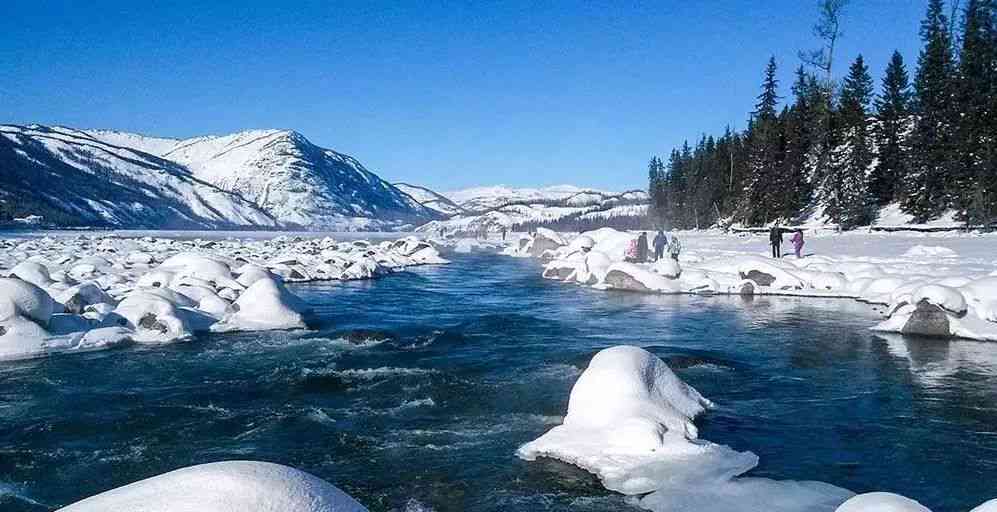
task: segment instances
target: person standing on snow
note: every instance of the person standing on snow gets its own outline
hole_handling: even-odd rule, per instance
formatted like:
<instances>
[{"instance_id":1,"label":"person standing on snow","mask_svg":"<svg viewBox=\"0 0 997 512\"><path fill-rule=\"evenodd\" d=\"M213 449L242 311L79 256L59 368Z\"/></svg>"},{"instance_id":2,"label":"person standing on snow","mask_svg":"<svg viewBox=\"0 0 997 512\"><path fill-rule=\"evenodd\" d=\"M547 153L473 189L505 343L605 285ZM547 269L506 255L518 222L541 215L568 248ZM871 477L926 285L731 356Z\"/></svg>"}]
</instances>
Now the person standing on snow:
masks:
<instances>
[{"instance_id":1,"label":"person standing on snow","mask_svg":"<svg viewBox=\"0 0 997 512\"><path fill-rule=\"evenodd\" d=\"M772 247L772 254L773 258L781 258L781 244L783 240L782 235L782 231L778 225L773 225L770 231L770 243Z\"/></svg>"},{"instance_id":2,"label":"person standing on snow","mask_svg":"<svg viewBox=\"0 0 997 512\"><path fill-rule=\"evenodd\" d=\"M676 235L673 234L670 239L668 246L668 251L670 256L673 260L677 262L682 248L681 242L679 240Z\"/></svg>"},{"instance_id":3,"label":"person standing on snow","mask_svg":"<svg viewBox=\"0 0 997 512\"><path fill-rule=\"evenodd\" d=\"M660 260L663 256L666 245L667 246L668 242L667 238L663 231L659 230L653 240L653 245L655 253L654 257L655 261Z\"/></svg>"},{"instance_id":4,"label":"person standing on snow","mask_svg":"<svg viewBox=\"0 0 997 512\"><path fill-rule=\"evenodd\" d=\"M804 239L802 231L803 230L797 229L791 239L795 254L798 259L802 257L801 255L802 249L804 245Z\"/></svg>"},{"instance_id":5,"label":"person standing on snow","mask_svg":"<svg viewBox=\"0 0 997 512\"><path fill-rule=\"evenodd\" d=\"M648 258L649 251L649 247L646 232L641 232L638 238L637 256L638 262L646 262Z\"/></svg>"}]
</instances>

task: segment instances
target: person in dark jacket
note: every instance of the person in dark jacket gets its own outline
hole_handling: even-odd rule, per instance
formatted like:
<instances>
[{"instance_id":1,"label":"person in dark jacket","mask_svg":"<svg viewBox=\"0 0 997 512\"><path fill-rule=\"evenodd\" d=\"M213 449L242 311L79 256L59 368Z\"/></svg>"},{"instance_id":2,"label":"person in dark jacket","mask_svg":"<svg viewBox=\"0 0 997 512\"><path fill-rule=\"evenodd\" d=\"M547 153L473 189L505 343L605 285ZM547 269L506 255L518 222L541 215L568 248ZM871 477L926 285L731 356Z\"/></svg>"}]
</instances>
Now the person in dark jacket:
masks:
<instances>
[{"instance_id":1,"label":"person in dark jacket","mask_svg":"<svg viewBox=\"0 0 997 512\"><path fill-rule=\"evenodd\" d=\"M653 244L655 256L654 257L655 261L659 260L663 257L665 248L668 242L666 236L662 230L659 230L653 240Z\"/></svg>"},{"instance_id":2,"label":"person in dark jacket","mask_svg":"<svg viewBox=\"0 0 997 512\"><path fill-rule=\"evenodd\" d=\"M649 247L646 232L641 232L638 238L638 255L637 253L638 262L646 262L648 258L649 251Z\"/></svg>"},{"instance_id":3,"label":"person in dark jacket","mask_svg":"<svg viewBox=\"0 0 997 512\"><path fill-rule=\"evenodd\" d=\"M770 231L770 241L772 248L772 252L773 258L781 258L781 245L783 240L781 228L777 225L773 225Z\"/></svg>"}]
</instances>

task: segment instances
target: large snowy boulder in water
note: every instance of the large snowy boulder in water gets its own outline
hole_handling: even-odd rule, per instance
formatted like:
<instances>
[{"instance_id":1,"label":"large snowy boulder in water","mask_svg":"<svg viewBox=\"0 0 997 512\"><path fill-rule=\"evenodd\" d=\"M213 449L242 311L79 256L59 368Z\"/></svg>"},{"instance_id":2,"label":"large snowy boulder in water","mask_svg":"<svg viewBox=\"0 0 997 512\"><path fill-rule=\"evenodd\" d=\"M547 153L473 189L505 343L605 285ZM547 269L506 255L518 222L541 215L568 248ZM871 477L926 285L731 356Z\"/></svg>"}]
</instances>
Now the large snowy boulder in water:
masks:
<instances>
[{"instance_id":1,"label":"large snowy boulder in water","mask_svg":"<svg viewBox=\"0 0 997 512\"><path fill-rule=\"evenodd\" d=\"M736 452L727 447L696 440L697 430L691 420L712 404L701 395L679 379L661 359L641 348L629 346L618 346L603 350L595 355L572 389L564 422L537 439L520 447L517 454L527 460L549 457L579 466L599 476L607 488L627 494L642 494L660 488L662 481L683 482L722 481L751 469L758 461L754 454Z\"/></svg>"},{"instance_id":2,"label":"large snowy boulder in water","mask_svg":"<svg viewBox=\"0 0 997 512\"><path fill-rule=\"evenodd\" d=\"M231 307L233 312L225 316L223 320L211 327L212 331L219 332L245 330L268 330L306 328L304 316L307 310L306 304L288 291L279 280L268 278L263 278L255 281L239 298Z\"/></svg>"},{"instance_id":3,"label":"large snowy boulder in water","mask_svg":"<svg viewBox=\"0 0 997 512\"><path fill-rule=\"evenodd\" d=\"M62 508L58 512L326 512L367 512L364 507L333 485L307 473L288 467L270 463L243 461L228 461L188 467L143 480L99 494Z\"/></svg>"},{"instance_id":4,"label":"large snowy boulder in water","mask_svg":"<svg viewBox=\"0 0 997 512\"><path fill-rule=\"evenodd\" d=\"M914 500L895 494L883 492L872 492L853 497L837 508L836 512L931 512L930 510Z\"/></svg>"}]
</instances>

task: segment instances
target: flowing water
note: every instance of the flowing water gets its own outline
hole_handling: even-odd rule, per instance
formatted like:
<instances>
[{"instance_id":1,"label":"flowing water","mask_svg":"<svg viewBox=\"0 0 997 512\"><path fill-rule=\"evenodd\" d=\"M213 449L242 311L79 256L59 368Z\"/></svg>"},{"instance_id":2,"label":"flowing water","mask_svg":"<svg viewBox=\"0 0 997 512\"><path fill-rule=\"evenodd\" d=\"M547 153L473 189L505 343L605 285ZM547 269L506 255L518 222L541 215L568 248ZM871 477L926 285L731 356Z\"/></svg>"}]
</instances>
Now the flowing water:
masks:
<instances>
[{"instance_id":1,"label":"flowing water","mask_svg":"<svg viewBox=\"0 0 997 512\"><path fill-rule=\"evenodd\" d=\"M227 459L265 460L295 466L337 484L373 510L621 510L630 506L583 471L554 461L525 462L515 457L515 449L560 422L573 383L595 351L616 344L638 344L666 359L679 375L719 405L698 420L702 438L758 453L762 463L751 474L775 479L820 479L855 491L886 490L914 497L937 512L965 511L997 493L997 344L878 337L866 329L877 318L871 307L846 300L669 296L602 292L541 280L537 261L465 254L448 266L418 268L374 282L297 284L293 289L317 308L315 331L212 335L166 347L139 347L0 365L0 511L46 511L108 489L183 466Z\"/></svg>"}]
</instances>

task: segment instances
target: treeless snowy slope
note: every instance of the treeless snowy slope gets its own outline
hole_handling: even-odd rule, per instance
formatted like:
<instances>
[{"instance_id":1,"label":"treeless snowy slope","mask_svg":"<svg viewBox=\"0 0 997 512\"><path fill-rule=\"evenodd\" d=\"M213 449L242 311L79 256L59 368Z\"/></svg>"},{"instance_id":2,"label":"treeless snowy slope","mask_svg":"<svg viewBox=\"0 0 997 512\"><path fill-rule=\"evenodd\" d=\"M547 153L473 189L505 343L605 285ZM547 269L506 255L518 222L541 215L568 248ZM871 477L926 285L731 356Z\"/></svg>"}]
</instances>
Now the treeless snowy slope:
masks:
<instances>
[{"instance_id":1,"label":"treeless snowy slope","mask_svg":"<svg viewBox=\"0 0 997 512\"><path fill-rule=\"evenodd\" d=\"M386 225L425 221L436 217L435 213L368 170L353 157L315 146L299 133L285 130L253 130L222 136L199 137L182 141L161 156L188 167L194 175L225 190L238 193L272 215L282 224L313 228L348 227L359 219L373 219Z\"/></svg>"},{"instance_id":2,"label":"treeless snowy slope","mask_svg":"<svg viewBox=\"0 0 997 512\"><path fill-rule=\"evenodd\" d=\"M436 192L424 187L402 183L394 183L395 186L425 206L447 216L455 215L462 212L461 207L451 200Z\"/></svg>"},{"instance_id":3,"label":"treeless snowy slope","mask_svg":"<svg viewBox=\"0 0 997 512\"><path fill-rule=\"evenodd\" d=\"M38 214L55 224L130 227L179 227L275 226L274 219L238 195L223 191L195 177L184 167L140 150L97 139L85 132L63 127L0 125L0 188L1 211L10 216ZM164 146L160 141L152 144Z\"/></svg>"}]
</instances>

